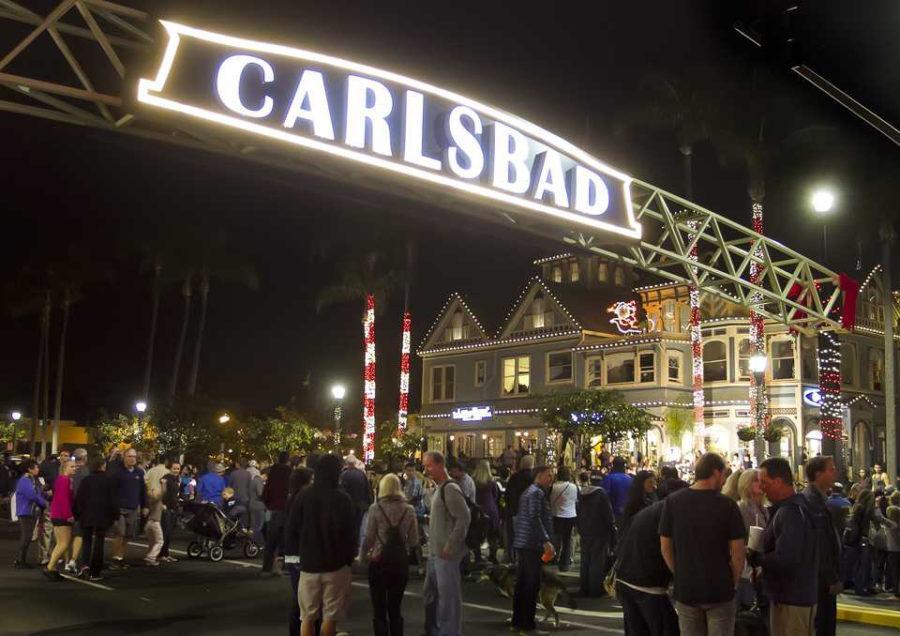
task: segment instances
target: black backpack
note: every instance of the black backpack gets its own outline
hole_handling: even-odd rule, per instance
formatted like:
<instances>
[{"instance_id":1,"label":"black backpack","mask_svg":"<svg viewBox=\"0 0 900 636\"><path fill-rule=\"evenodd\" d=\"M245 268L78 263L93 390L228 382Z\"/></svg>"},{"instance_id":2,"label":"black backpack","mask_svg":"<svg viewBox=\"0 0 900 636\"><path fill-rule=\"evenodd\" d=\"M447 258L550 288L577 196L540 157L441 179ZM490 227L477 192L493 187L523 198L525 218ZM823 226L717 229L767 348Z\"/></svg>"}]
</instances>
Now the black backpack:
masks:
<instances>
[{"instance_id":1,"label":"black backpack","mask_svg":"<svg viewBox=\"0 0 900 636\"><path fill-rule=\"evenodd\" d=\"M479 550L486 539L489 520L478 504L472 501L464 495L463 496L470 513L470 520L465 539L465 543L468 548L472 550ZM446 498L444 490L449 481L440 487L441 497L448 515L453 517L446 505Z\"/></svg>"},{"instance_id":2,"label":"black backpack","mask_svg":"<svg viewBox=\"0 0 900 636\"><path fill-rule=\"evenodd\" d=\"M388 565L401 566L408 566L409 562L409 555L404 538L401 534L400 528L409 509L404 509L403 514L395 525L391 525L390 521L381 505L378 503L378 507L384 517L388 527L386 533L386 538L382 543L380 562Z\"/></svg>"}]
</instances>

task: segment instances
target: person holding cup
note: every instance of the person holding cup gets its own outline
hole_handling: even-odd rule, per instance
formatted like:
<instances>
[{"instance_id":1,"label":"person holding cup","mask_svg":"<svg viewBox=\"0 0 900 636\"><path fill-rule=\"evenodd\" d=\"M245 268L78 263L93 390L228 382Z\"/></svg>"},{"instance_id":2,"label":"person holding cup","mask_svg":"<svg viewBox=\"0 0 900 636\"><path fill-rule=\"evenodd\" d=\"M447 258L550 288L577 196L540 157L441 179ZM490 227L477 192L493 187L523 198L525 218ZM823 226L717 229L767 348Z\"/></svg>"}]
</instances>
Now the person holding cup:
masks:
<instances>
[{"instance_id":1,"label":"person holding cup","mask_svg":"<svg viewBox=\"0 0 900 636\"><path fill-rule=\"evenodd\" d=\"M806 499L795 491L793 474L789 463L782 457L773 457L764 461L759 468L762 491L772 504L770 521L762 535L762 550L749 550L747 559L753 568L761 567L770 603L769 622L771 636L789 636L812 635L818 595L818 546L813 517L809 510Z\"/></svg>"}]
</instances>

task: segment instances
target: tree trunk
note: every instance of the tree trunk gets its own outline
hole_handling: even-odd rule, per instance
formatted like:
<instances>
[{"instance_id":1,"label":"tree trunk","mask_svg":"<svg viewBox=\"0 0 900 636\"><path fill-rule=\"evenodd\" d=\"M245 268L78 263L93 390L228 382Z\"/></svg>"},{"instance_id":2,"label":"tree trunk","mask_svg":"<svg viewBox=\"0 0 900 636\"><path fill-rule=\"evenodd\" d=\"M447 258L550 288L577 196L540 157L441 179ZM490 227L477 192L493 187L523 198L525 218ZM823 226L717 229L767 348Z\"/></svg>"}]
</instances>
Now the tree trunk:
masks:
<instances>
[{"instance_id":1,"label":"tree trunk","mask_svg":"<svg viewBox=\"0 0 900 636\"><path fill-rule=\"evenodd\" d=\"M201 305L198 329L195 343L191 373L187 393L188 397L193 397L196 391L200 360L205 328L209 289L210 285L208 272L205 270L201 273L200 292Z\"/></svg>"},{"instance_id":2,"label":"tree trunk","mask_svg":"<svg viewBox=\"0 0 900 636\"><path fill-rule=\"evenodd\" d=\"M67 334L67 328L71 298L69 289L65 289L62 305L62 322L58 354L53 426L52 435L52 452L56 454L58 445L64 374L65 350Z\"/></svg>"},{"instance_id":3,"label":"tree trunk","mask_svg":"<svg viewBox=\"0 0 900 636\"><path fill-rule=\"evenodd\" d=\"M565 455L566 449L570 440L571 436L570 432L563 432L561 436L561 445L559 450L558 459L558 466L563 466L565 463ZM577 469L578 459L576 457L575 461Z\"/></svg>"},{"instance_id":4,"label":"tree trunk","mask_svg":"<svg viewBox=\"0 0 900 636\"><path fill-rule=\"evenodd\" d=\"M162 268L161 264L157 262L154 268L154 276L152 292L152 299L151 322L147 350L141 397L146 402L149 394L154 353L155 339L155 334L157 325L160 291L160 279Z\"/></svg>"},{"instance_id":5,"label":"tree trunk","mask_svg":"<svg viewBox=\"0 0 900 636\"><path fill-rule=\"evenodd\" d=\"M184 300L183 318L178 342L175 354L172 373L170 377L169 390L169 399L170 403L174 401L177 389L179 372L185 344L189 322L192 292L191 273L185 279L182 288L182 293Z\"/></svg>"},{"instance_id":6,"label":"tree trunk","mask_svg":"<svg viewBox=\"0 0 900 636\"><path fill-rule=\"evenodd\" d=\"M41 313L40 323L38 355L37 357L34 380L31 429L29 437L29 446L28 453L33 454L35 441L37 436L38 424L40 416L40 402L43 373L45 323L46 325L49 321L50 307L50 292L46 293L44 306Z\"/></svg>"}]
</instances>

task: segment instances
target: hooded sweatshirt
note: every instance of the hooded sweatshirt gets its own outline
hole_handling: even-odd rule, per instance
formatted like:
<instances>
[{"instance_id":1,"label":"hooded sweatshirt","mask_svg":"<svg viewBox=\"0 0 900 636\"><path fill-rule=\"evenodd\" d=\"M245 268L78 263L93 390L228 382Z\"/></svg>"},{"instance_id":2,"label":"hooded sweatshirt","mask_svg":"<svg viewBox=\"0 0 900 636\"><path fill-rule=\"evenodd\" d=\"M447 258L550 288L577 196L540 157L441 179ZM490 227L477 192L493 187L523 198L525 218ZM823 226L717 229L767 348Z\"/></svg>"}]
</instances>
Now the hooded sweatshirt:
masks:
<instances>
[{"instance_id":1,"label":"hooded sweatshirt","mask_svg":"<svg viewBox=\"0 0 900 636\"><path fill-rule=\"evenodd\" d=\"M314 484L300 493L291 508L285 533L285 555L299 555L301 571L315 573L333 572L351 565L357 553L358 537L355 524L356 514L350 497L339 487L340 461L336 456L326 455L316 464Z\"/></svg>"},{"instance_id":2,"label":"hooded sweatshirt","mask_svg":"<svg viewBox=\"0 0 900 636\"><path fill-rule=\"evenodd\" d=\"M609 497L603 488L595 485L587 485L582 488L577 500L577 522L579 533L582 537L594 538L603 541L611 541L614 536L614 522L612 506Z\"/></svg>"}]
</instances>

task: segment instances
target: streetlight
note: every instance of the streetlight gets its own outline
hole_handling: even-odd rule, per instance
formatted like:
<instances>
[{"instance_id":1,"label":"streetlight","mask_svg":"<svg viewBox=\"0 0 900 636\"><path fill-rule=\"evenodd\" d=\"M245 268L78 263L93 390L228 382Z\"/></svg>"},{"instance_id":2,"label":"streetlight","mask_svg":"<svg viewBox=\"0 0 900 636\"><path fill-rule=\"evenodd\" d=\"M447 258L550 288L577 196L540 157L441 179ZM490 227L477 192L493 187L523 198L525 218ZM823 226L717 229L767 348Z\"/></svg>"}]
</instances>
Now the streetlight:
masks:
<instances>
[{"instance_id":1,"label":"streetlight","mask_svg":"<svg viewBox=\"0 0 900 636\"><path fill-rule=\"evenodd\" d=\"M218 417L218 422L223 425L229 422L231 418L227 413L224 413ZM224 439L220 442L220 455L224 463L225 449L225 444Z\"/></svg>"},{"instance_id":2,"label":"streetlight","mask_svg":"<svg viewBox=\"0 0 900 636\"><path fill-rule=\"evenodd\" d=\"M138 414L138 436L142 442L143 436L143 419L144 413L147 408L147 403L144 401L138 401L135 405L135 409Z\"/></svg>"},{"instance_id":3,"label":"streetlight","mask_svg":"<svg viewBox=\"0 0 900 636\"><path fill-rule=\"evenodd\" d=\"M346 390L344 386L340 384L336 384L331 387L331 392L332 396L335 401L335 405L333 414L335 426L335 432L334 439L335 447L339 453L340 451L341 423L342 411L341 402L346 394Z\"/></svg>"},{"instance_id":4,"label":"streetlight","mask_svg":"<svg viewBox=\"0 0 900 636\"><path fill-rule=\"evenodd\" d=\"M749 369L753 373L756 387L755 396L756 405L754 410L755 420L753 423L755 428L754 452L757 461L757 465L761 464L764 458L764 442L763 437L765 421L764 392L762 389L764 381L764 376L767 366L768 360L766 355L760 352L752 354L748 362Z\"/></svg>"},{"instance_id":5,"label":"streetlight","mask_svg":"<svg viewBox=\"0 0 900 636\"><path fill-rule=\"evenodd\" d=\"M826 219L833 209L835 198L834 194L829 189L819 189L814 192L811 198L811 202L814 212L819 216L823 218L823 261L827 259L827 223Z\"/></svg>"},{"instance_id":6,"label":"streetlight","mask_svg":"<svg viewBox=\"0 0 900 636\"><path fill-rule=\"evenodd\" d=\"M19 421L22 417L21 412L17 411L12 411L11 416L14 423L12 442L12 450L13 454L16 454L18 433Z\"/></svg>"}]
</instances>

